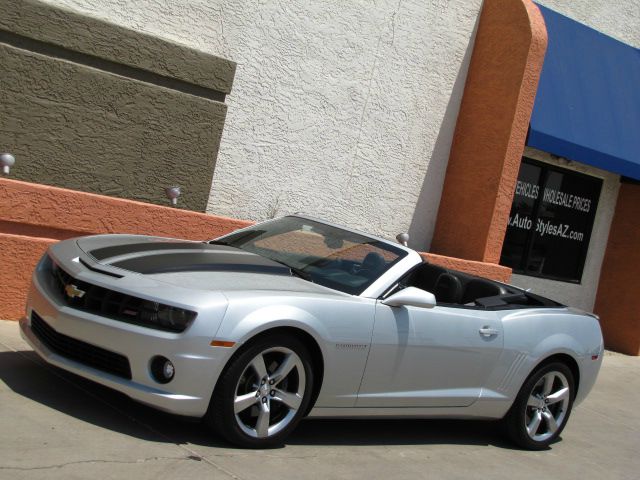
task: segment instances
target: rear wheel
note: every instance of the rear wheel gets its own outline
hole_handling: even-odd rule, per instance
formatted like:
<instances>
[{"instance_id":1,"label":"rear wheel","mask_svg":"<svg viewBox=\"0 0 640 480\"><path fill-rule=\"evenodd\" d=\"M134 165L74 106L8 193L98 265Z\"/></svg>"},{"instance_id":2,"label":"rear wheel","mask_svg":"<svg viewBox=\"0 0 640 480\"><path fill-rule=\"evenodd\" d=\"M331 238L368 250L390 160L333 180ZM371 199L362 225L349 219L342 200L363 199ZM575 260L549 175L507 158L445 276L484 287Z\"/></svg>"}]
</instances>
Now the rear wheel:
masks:
<instances>
[{"instance_id":1,"label":"rear wheel","mask_svg":"<svg viewBox=\"0 0 640 480\"><path fill-rule=\"evenodd\" d=\"M311 397L313 381L313 372L308 351L304 344L294 337L277 334L259 339L234 359L222 375L214 392L206 420L227 440L239 446L257 448L265 448L281 444L297 425L306 411Z\"/></svg>"},{"instance_id":2,"label":"rear wheel","mask_svg":"<svg viewBox=\"0 0 640 480\"><path fill-rule=\"evenodd\" d=\"M510 438L520 446L527 449L536 450L547 448L552 442L556 440L566 425L570 415L575 394L574 387L574 378L571 371L565 364L557 362L542 366L527 379L505 419L507 431Z\"/></svg>"}]
</instances>

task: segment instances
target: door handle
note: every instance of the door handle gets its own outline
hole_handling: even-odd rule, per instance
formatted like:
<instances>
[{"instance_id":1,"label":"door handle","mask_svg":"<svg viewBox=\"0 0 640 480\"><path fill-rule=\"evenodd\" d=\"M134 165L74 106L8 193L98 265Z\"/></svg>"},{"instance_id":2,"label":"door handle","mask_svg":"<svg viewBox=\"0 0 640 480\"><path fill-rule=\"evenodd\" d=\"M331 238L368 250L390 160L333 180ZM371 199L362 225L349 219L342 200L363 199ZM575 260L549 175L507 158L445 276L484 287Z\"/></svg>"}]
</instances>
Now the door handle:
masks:
<instances>
[{"instance_id":1,"label":"door handle","mask_svg":"<svg viewBox=\"0 0 640 480\"><path fill-rule=\"evenodd\" d=\"M483 336L488 337L493 336L497 336L500 332L496 329L490 328L489 326L485 326L479 329L479 333Z\"/></svg>"}]
</instances>

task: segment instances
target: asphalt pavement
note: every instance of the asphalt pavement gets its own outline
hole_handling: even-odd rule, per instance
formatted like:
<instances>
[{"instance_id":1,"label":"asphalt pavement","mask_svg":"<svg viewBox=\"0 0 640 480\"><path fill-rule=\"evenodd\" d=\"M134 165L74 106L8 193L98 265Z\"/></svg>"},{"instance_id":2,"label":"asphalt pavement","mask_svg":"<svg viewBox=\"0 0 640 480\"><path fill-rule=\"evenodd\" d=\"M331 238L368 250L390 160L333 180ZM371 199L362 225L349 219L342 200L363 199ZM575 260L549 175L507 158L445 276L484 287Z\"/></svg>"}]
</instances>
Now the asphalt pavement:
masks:
<instances>
[{"instance_id":1,"label":"asphalt pavement","mask_svg":"<svg viewBox=\"0 0 640 480\"><path fill-rule=\"evenodd\" d=\"M0 321L0 479L178 479L182 478L279 480L296 479L468 479L473 478L508 479L640 479L640 357L606 354L597 385L584 403L575 409L561 439L545 452L519 451L503 438L498 424L493 422L428 420L305 420L283 448L255 451L232 448L201 425L142 406L122 395L46 364L20 339L17 322Z\"/></svg>"}]
</instances>

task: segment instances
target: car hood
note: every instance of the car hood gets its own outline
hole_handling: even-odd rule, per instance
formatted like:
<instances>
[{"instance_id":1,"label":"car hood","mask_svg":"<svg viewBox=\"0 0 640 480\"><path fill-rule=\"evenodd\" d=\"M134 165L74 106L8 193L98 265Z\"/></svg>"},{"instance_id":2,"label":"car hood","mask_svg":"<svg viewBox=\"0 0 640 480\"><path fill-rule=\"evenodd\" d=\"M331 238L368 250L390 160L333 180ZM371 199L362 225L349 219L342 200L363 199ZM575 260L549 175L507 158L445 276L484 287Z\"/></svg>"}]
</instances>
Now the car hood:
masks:
<instances>
[{"instance_id":1,"label":"car hood","mask_svg":"<svg viewBox=\"0 0 640 480\"><path fill-rule=\"evenodd\" d=\"M270 290L324 293L340 293L293 276L288 267L265 257L233 247L200 242L158 237L131 235L99 235L77 239L78 246L90 259L109 273L124 275L128 272L134 272L156 280L185 288L222 291L253 290Z\"/></svg>"}]
</instances>

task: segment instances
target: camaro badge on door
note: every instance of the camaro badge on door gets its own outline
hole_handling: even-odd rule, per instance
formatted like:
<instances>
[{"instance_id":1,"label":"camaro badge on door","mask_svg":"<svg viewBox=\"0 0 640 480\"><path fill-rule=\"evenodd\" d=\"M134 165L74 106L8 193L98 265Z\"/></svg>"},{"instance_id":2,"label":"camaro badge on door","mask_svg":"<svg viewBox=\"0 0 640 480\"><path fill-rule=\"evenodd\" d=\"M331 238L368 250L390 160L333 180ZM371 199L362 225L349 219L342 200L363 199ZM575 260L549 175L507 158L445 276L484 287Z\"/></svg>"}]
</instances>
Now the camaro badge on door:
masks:
<instances>
[{"instance_id":1,"label":"camaro badge on door","mask_svg":"<svg viewBox=\"0 0 640 480\"><path fill-rule=\"evenodd\" d=\"M72 284L67 284L65 287L65 292L68 297L72 299L77 298L81 298L85 295L85 291L79 289L76 285Z\"/></svg>"}]
</instances>

